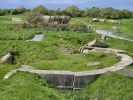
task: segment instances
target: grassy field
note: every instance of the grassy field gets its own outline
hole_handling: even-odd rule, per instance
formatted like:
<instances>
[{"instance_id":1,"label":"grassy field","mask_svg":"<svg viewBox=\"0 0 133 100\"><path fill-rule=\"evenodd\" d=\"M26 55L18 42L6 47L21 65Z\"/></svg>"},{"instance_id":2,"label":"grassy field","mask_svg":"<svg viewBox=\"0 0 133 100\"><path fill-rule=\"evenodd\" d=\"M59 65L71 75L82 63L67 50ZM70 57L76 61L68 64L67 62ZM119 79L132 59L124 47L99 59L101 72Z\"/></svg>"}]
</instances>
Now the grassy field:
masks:
<instances>
[{"instance_id":1,"label":"grassy field","mask_svg":"<svg viewBox=\"0 0 133 100\"><path fill-rule=\"evenodd\" d=\"M39 69L44 69L48 70L46 69L62 70L69 70L74 71L89 70L100 69L102 68L111 66L113 64L117 63L119 60L116 56L112 54L107 54L97 53L93 54L95 53L89 53L91 54L86 54L82 55L84 54L69 55L65 55L64 57L54 60L45 60L33 63L32 66ZM100 62L100 64L98 65L88 65L86 64L90 62Z\"/></svg>"},{"instance_id":2,"label":"grassy field","mask_svg":"<svg viewBox=\"0 0 133 100\"><path fill-rule=\"evenodd\" d=\"M12 22L12 18L21 18L23 20L20 22L15 22L18 23L22 23L27 22L27 16L28 12L25 13L17 15L12 15L0 16L0 23L3 24L7 24L12 23L15 24Z\"/></svg>"},{"instance_id":3,"label":"grassy field","mask_svg":"<svg viewBox=\"0 0 133 100\"><path fill-rule=\"evenodd\" d=\"M78 51L81 45L86 43L89 41L93 40L93 38L97 35L94 33L73 33L61 32L57 32L49 31L51 32L46 32L44 35L44 41L40 42L33 42L22 40L1 40L0 42L1 46L0 44L1 51L0 49L0 55L4 55L5 54L9 51L13 51L16 52L16 59L14 63L18 65L27 64L32 65L32 66L37 68L42 69L69 70L75 71L86 70L98 69L110 66L118 62L120 59L113 54L109 53L110 54L99 53L81 54L80 55ZM100 62L100 64L96 66L87 66L87 62L88 64L90 62ZM85 37L87 36L88 38ZM65 67L64 65L65 63Z\"/></svg>"},{"instance_id":4,"label":"grassy field","mask_svg":"<svg viewBox=\"0 0 133 100\"><path fill-rule=\"evenodd\" d=\"M44 79L40 79L38 75L26 73L19 72L14 75L8 80L2 80L3 76L8 72L19 67L24 64L32 65L34 67L40 69L70 70L72 71L89 70L102 68L113 65L113 64L119 62L120 58L111 53L107 54L101 53L102 52L97 53L81 54L79 52L79 48L94 39L100 40L101 36L95 33L91 33L59 31L48 31L41 29L17 29L17 25L23 24L21 23L12 23L11 20L12 16L8 15L9 16L0 16L0 57L6 54L10 51L14 51L16 53L15 57L15 61L13 65L0 64L0 100L94 100L98 90L100 100L132 100L133 90L132 92L133 84L133 79L128 77L113 73L108 73L103 75L97 80L82 90L76 92L59 90L50 84ZM133 58L133 42L120 40L118 39L109 38L106 42L109 44L109 47L124 50ZM125 33L132 32L132 23L128 23L133 19L124 19L122 23L123 31ZM101 28L111 30L114 25L106 23L91 23L95 27L101 29ZM36 34L43 33L44 37L43 41L39 42L25 41L33 38L32 37ZM73 18L70 23L75 23L77 19L80 21L84 21L90 24L90 18ZM86 66L90 62L101 62L100 65L94 66ZM26 14L14 16L12 17L21 17L26 23ZM132 65L126 68L132 69Z\"/></svg>"},{"instance_id":5,"label":"grassy field","mask_svg":"<svg viewBox=\"0 0 133 100\"><path fill-rule=\"evenodd\" d=\"M116 34L116 35L131 39L133 39L133 19L122 19L120 20L121 24L117 24L104 22L91 22L92 18L74 18L69 22L73 24L74 23L79 23L79 22L83 23L87 23L91 25L94 29L101 29L109 31L114 31L113 28L114 27L120 27L121 32Z\"/></svg>"}]
</instances>

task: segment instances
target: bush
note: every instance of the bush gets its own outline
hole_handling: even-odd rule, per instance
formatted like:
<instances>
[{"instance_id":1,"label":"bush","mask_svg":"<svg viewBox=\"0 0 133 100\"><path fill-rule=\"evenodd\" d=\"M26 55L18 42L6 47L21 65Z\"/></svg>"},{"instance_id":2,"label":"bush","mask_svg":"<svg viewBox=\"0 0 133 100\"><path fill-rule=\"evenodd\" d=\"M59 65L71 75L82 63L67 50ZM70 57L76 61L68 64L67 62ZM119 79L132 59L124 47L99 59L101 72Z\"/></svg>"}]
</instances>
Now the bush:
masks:
<instances>
[{"instance_id":1,"label":"bush","mask_svg":"<svg viewBox=\"0 0 133 100\"><path fill-rule=\"evenodd\" d=\"M87 32L91 32L94 30L89 29L85 26L82 24L63 24L49 23L42 23L36 22L38 23L32 23L34 24L28 23L28 25L27 26L31 28L42 28L46 30L62 31L76 31Z\"/></svg>"}]
</instances>

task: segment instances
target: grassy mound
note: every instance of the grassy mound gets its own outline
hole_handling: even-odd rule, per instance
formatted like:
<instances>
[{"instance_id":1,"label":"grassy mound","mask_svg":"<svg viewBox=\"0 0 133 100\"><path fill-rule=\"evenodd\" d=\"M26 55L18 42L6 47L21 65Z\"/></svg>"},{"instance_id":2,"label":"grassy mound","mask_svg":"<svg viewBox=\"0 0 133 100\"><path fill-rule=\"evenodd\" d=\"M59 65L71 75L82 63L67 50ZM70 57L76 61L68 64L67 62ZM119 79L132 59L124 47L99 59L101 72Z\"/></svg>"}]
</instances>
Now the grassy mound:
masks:
<instances>
[{"instance_id":1,"label":"grassy mound","mask_svg":"<svg viewBox=\"0 0 133 100\"><path fill-rule=\"evenodd\" d=\"M6 80L0 80L0 90L1 100L42 100L65 100L91 100L96 98L97 92L100 100L106 100L104 99L115 100L123 100L128 99L126 100L131 100L133 99L132 95L133 95L132 87L133 89L133 78L130 78L126 76L118 75L120 74L110 73L102 75L99 79L94 82L86 87L86 88L80 91L74 92L70 91L66 91L58 90L56 89L45 80L44 79L40 79L37 75L33 74L24 73L18 72L18 73L11 77L10 79Z\"/></svg>"},{"instance_id":2,"label":"grassy mound","mask_svg":"<svg viewBox=\"0 0 133 100\"><path fill-rule=\"evenodd\" d=\"M62 100L64 99L63 94L62 94L58 91L53 88L48 84L46 80L44 80L40 79L37 75L25 73L18 73L11 78L12 79L6 80L4 81L0 80L0 97L1 95L0 99L3 100L45 100L43 99L48 100L52 99L57 100Z\"/></svg>"},{"instance_id":3,"label":"grassy mound","mask_svg":"<svg viewBox=\"0 0 133 100\"><path fill-rule=\"evenodd\" d=\"M133 98L133 92L132 90L133 86L132 81L133 83L133 78L129 78L128 76L123 76L118 74L112 73L107 73L109 74L102 75L98 80L91 84L86 87L83 91L78 94L82 95L80 96L75 95L76 99L74 100L84 100L95 99L98 92L99 98L101 100L127 100L125 99L130 100L132 100Z\"/></svg>"},{"instance_id":4,"label":"grassy mound","mask_svg":"<svg viewBox=\"0 0 133 100\"><path fill-rule=\"evenodd\" d=\"M78 71L92 70L99 69L107 67L109 67L113 64L117 63L120 60L118 56L117 58L116 55L110 53L106 54L102 53L90 53L88 54L81 54L69 55L65 55L55 60L45 60L33 63L32 66L38 69L53 70L63 70ZM94 62L98 62L101 64L95 65L90 65L87 63L92 63L90 62L96 63Z\"/></svg>"}]
</instances>

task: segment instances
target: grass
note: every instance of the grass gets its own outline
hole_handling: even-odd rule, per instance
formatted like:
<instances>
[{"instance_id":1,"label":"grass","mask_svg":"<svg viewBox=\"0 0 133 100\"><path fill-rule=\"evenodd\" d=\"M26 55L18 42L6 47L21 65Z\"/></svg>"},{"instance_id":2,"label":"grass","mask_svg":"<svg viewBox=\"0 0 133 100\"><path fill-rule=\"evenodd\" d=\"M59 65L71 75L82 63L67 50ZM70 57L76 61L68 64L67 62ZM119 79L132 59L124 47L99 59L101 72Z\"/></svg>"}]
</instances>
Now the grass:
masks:
<instances>
[{"instance_id":1,"label":"grass","mask_svg":"<svg viewBox=\"0 0 133 100\"><path fill-rule=\"evenodd\" d=\"M125 69L133 71L133 64L131 65L130 65L126 67L125 68Z\"/></svg>"},{"instance_id":2,"label":"grass","mask_svg":"<svg viewBox=\"0 0 133 100\"><path fill-rule=\"evenodd\" d=\"M13 65L0 64L0 100L94 100L98 90L100 100L132 100L133 90L132 92L133 84L133 78L129 78L129 77L118 74L113 73L109 73L102 75L99 79L85 87L83 90L75 92L58 90L44 79L40 79L38 75L34 74L25 73L19 72L14 75L8 80L2 80L3 76L8 72L14 69L18 68L23 64L28 64L32 65L36 68L43 69L69 70L74 71L85 70L89 70L103 68L107 66L110 66L119 61L119 58L114 55L115 54L109 53L110 54L99 53L79 54L78 50L82 46L94 39L100 39L101 36L94 33L71 32L71 31L67 32L63 31L46 31L42 29L29 29L17 30L17 26L23 23L12 23L11 20L12 16L8 15L9 16L0 16L0 57L4 56L8 51L12 51L16 52L15 61ZM106 41L111 48L115 48L127 51L127 54L133 57L133 42L116 39L110 38ZM133 19L124 19L121 25L123 34L132 32L132 23L130 23ZM38 33L41 32L44 34L44 38L42 42L38 42L24 41L33 37L33 35ZM95 25L93 26L99 28L105 28L110 31L114 25L106 23L91 23ZM77 19L80 21L82 20L90 24L90 18L73 18L70 23L75 23ZM90 61L97 61L102 63L97 66L85 66ZM73 50L73 53L65 52L60 51L60 48L66 46ZM12 17L21 17L26 23L26 14L22 15L14 16ZM132 69L130 65L127 69ZM21 35L18 39L17 34ZM133 34L129 34L130 37Z\"/></svg>"},{"instance_id":3,"label":"grass","mask_svg":"<svg viewBox=\"0 0 133 100\"><path fill-rule=\"evenodd\" d=\"M7 72L9 72L14 69L20 67L16 65L10 65L0 64L0 81L2 79Z\"/></svg>"},{"instance_id":4,"label":"grass","mask_svg":"<svg viewBox=\"0 0 133 100\"><path fill-rule=\"evenodd\" d=\"M40 79L37 75L33 74L18 72L17 74L13 75L10 79L6 80L0 80L0 92L1 100L93 100L97 97L96 96L98 90L99 98L101 100L106 100L104 99L113 100L123 100L128 99L126 100L131 100L133 99L132 95L133 95L132 87L133 89L133 78L129 78L129 77L113 73L108 73L103 75L97 80L91 84L90 84L84 89L80 91L75 92L69 91L65 91L56 89L44 79Z\"/></svg>"},{"instance_id":5,"label":"grass","mask_svg":"<svg viewBox=\"0 0 133 100\"><path fill-rule=\"evenodd\" d=\"M109 73L102 75L99 79L94 82L86 87L83 91L79 92L80 95L79 96L75 95L76 99L74 100L90 100L88 99L94 100L96 97L98 91L99 99L102 100L124 100L128 99L126 100L131 100L133 99L132 94L133 96L133 90L132 92L133 85L131 83L133 82L133 78L131 78L127 76L123 76L118 74L112 73Z\"/></svg>"},{"instance_id":6,"label":"grass","mask_svg":"<svg viewBox=\"0 0 133 100\"><path fill-rule=\"evenodd\" d=\"M17 29L16 25L13 26L15 27L11 27L9 28L7 24L7 27L3 28L2 26L0 29L0 37L1 35L0 40L27 40L33 38L34 35L37 34L42 34L46 32L41 30L42 29L31 28L33 29L28 28L24 29Z\"/></svg>"},{"instance_id":7,"label":"grass","mask_svg":"<svg viewBox=\"0 0 133 100\"><path fill-rule=\"evenodd\" d=\"M122 24L120 24L121 32L122 33L118 33L118 35L120 35L124 37L126 37L132 39L133 39L133 19L125 19L121 20Z\"/></svg>"},{"instance_id":8,"label":"grass","mask_svg":"<svg viewBox=\"0 0 133 100\"><path fill-rule=\"evenodd\" d=\"M133 19L122 19L120 20L121 24L116 24L104 22L91 22L92 18L74 18L69 22L72 23L80 23L78 22L84 23L84 22L89 24L95 29L101 29L109 31L113 31L113 27L120 27L121 32L120 33L116 33L116 35L131 39L133 39Z\"/></svg>"},{"instance_id":9,"label":"grass","mask_svg":"<svg viewBox=\"0 0 133 100\"><path fill-rule=\"evenodd\" d=\"M46 80L44 80L40 79L37 75L33 74L23 73L18 72L18 73L11 78L12 79L6 80L0 80L0 92L1 100L45 100L43 99L48 100L52 99L55 100L62 100L64 99L63 94L60 94L60 92L54 89L52 85L51 87Z\"/></svg>"},{"instance_id":10,"label":"grass","mask_svg":"<svg viewBox=\"0 0 133 100\"><path fill-rule=\"evenodd\" d=\"M0 37L1 35L0 39L3 40L20 40L25 39L23 40L27 39L31 39L34 35L36 33L31 32L30 29L28 30L29 29L25 30L27 29L23 30L25 29L21 30L17 31L18 30L9 30L1 29L0 32Z\"/></svg>"},{"instance_id":11,"label":"grass","mask_svg":"<svg viewBox=\"0 0 133 100\"><path fill-rule=\"evenodd\" d=\"M79 54L66 54L60 51L59 48L65 45L65 46L69 46L73 51L77 52L82 44L84 44L88 42L86 41L90 41L97 35L94 33L73 33L61 32L57 32L49 31L45 33L44 37L44 41L40 42L33 42L21 40L1 40L0 42L1 46L0 44L1 51L0 49L0 55L4 55L5 54L9 51L13 51L16 52L16 59L15 63L16 65L29 64L36 68L43 69L67 70L78 71L83 70L87 70L98 69L110 66L118 62L119 60L120 59L113 54L107 54L99 53L93 54L95 53L87 54L83 54L85 55ZM96 62L101 62L101 64L96 66L90 67L92 66L87 66L87 63L91 61L92 62L98 61ZM60 36L62 37L64 38L60 38ZM88 38L85 37L88 36ZM109 61L111 60L112 62ZM64 65L65 62L65 67Z\"/></svg>"},{"instance_id":12,"label":"grass","mask_svg":"<svg viewBox=\"0 0 133 100\"><path fill-rule=\"evenodd\" d=\"M49 70L49 69L53 70L51 69L56 70L69 70L74 71L89 70L101 69L102 68L112 66L110 65L117 63L119 60L119 58L118 58L113 54L96 53L95 54L93 53L89 53L91 54L83 54L85 55L81 54L71 55L66 55L61 58L54 60L45 60L33 63L32 66L38 69L44 69ZM88 65L86 64L90 62L100 62L100 64L99 65L91 66L93 65Z\"/></svg>"},{"instance_id":13,"label":"grass","mask_svg":"<svg viewBox=\"0 0 133 100\"><path fill-rule=\"evenodd\" d=\"M22 23L27 22L27 16L28 12L25 13L17 15L10 15L0 16L0 22L1 24L8 23L6 24L12 23L12 18L21 18L22 20L22 22L15 22L18 23Z\"/></svg>"}]
</instances>

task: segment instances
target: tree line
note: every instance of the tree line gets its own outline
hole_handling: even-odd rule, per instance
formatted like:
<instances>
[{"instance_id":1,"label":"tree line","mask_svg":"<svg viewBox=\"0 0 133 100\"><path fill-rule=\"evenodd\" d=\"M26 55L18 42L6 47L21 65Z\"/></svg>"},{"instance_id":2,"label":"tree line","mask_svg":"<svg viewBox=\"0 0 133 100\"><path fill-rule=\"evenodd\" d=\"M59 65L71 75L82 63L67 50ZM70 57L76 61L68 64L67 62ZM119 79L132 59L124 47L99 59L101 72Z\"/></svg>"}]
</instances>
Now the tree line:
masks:
<instances>
[{"instance_id":1,"label":"tree line","mask_svg":"<svg viewBox=\"0 0 133 100\"><path fill-rule=\"evenodd\" d=\"M88 8L84 10L79 9L78 7L74 5L66 7L65 9L61 9L59 8L55 10L53 10L49 9L42 5L39 5L35 7L36 8L30 9L30 10L23 7L21 7L14 9L0 9L0 15L13 14L11 15L19 14L29 11L33 12L37 12L44 15L64 15L72 17L98 17L110 19L118 19L129 18L133 18L133 12L126 9L122 10L117 9L109 7L107 8L100 8L96 7Z\"/></svg>"},{"instance_id":2,"label":"tree line","mask_svg":"<svg viewBox=\"0 0 133 100\"><path fill-rule=\"evenodd\" d=\"M21 14L25 12L29 12L31 10L24 8L26 7L19 7L15 9L0 9L0 16L7 15L14 15Z\"/></svg>"},{"instance_id":3,"label":"tree line","mask_svg":"<svg viewBox=\"0 0 133 100\"><path fill-rule=\"evenodd\" d=\"M80 10L77 6L71 5L73 6L69 6L64 9L57 8L59 9L55 10L50 10L43 6L44 5L40 5L36 7L31 10L31 11L36 12L38 12L45 15L66 15L72 17L98 17L110 19L116 19L129 18L133 18L133 12L126 9L122 10L120 10L113 8L110 7L106 8L99 8L95 7L84 9L86 10Z\"/></svg>"}]
</instances>

